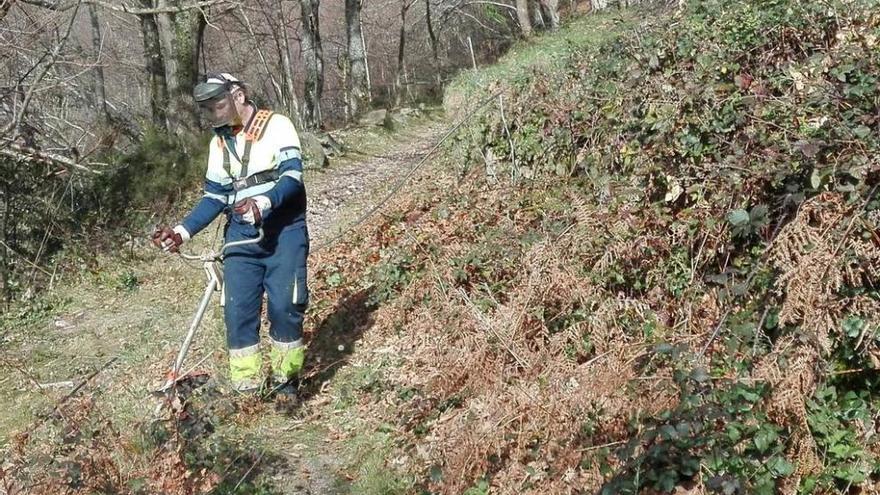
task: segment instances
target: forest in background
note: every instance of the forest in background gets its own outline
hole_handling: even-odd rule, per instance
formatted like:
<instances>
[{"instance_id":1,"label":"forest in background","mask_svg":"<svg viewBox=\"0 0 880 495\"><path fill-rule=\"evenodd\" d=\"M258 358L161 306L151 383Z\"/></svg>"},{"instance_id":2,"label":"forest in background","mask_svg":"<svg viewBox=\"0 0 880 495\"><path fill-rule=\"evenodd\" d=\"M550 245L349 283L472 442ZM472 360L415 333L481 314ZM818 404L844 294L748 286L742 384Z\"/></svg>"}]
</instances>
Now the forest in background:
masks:
<instances>
[{"instance_id":1,"label":"forest in background","mask_svg":"<svg viewBox=\"0 0 880 495\"><path fill-rule=\"evenodd\" d=\"M10 403L2 424L37 422L12 438L0 475L9 492L59 493L193 493L278 492L295 473L327 475L341 493L422 493L483 495L491 493L870 494L880 489L880 321L880 202L876 194L880 177L880 4L875 0L828 0L823 2L706 0L574 17L553 33L515 44L494 65L461 72L443 91L448 137L434 160L374 215L310 257L312 305L306 331L310 355L297 409L273 413L271 402L180 390L177 415L152 416L139 392L173 357L180 327L168 324L167 315L182 315L197 286L183 263L172 270L144 245L102 264L105 275L56 291L65 303L25 314L6 332L2 397ZM223 383L221 331L200 335L212 379ZM48 393L39 384L74 377L83 385L74 394ZM318 469L308 462L333 458Z\"/></svg>"},{"instance_id":2,"label":"forest in background","mask_svg":"<svg viewBox=\"0 0 880 495\"><path fill-rule=\"evenodd\" d=\"M287 113L315 144L311 150L322 155L327 130L357 123L359 117L372 108L393 108L439 101L443 86L457 72L493 61L517 39L557 28L562 14L610 7L606 0L366 0L322 1L142 0L119 3L96 0L1 0L0 5L0 39L5 47L0 57L0 250L0 298L5 304L51 285L60 272L89 265L88 251L111 249L142 234L200 179L203 163L203 130L190 96L192 86L209 72L228 71L248 84L258 104Z\"/></svg>"}]
</instances>

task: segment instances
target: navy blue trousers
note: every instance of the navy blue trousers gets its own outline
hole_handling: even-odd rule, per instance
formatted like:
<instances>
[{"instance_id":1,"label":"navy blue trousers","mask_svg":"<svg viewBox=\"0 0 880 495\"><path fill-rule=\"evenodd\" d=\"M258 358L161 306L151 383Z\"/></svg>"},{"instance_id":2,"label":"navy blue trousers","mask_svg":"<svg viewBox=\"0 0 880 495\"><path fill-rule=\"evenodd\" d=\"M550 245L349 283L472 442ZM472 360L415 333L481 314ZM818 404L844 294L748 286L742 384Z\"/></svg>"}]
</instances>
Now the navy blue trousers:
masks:
<instances>
[{"instance_id":1,"label":"navy blue trousers","mask_svg":"<svg viewBox=\"0 0 880 495\"><path fill-rule=\"evenodd\" d=\"M224 264L225 286L225 302L224 313L227 330L227 342L230 350L242 349L259 344L259 328L263 292L268 296L268 314L271 338L278 343L290 343L301 341L304 315L308 305L309 295L307 284L307 260L309 252L309 235L305 224L287 227L279 232L267 232L264 240L257 244L234 248L228 251ZM226 233L226 242L256 237L257 233L253 226L231 222Z\"/></svg>"}]
</instances>

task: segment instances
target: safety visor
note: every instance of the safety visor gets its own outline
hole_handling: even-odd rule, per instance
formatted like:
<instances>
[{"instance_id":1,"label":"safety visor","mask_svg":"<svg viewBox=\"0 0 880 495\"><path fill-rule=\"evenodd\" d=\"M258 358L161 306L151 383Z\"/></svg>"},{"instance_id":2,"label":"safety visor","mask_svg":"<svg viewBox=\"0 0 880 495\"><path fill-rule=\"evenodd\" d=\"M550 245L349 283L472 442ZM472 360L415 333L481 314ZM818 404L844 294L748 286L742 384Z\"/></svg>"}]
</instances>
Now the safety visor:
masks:
<instances>
[{"instance_id":1,"label":"safety visor","mask_svg":"<svg viewBox=\"0 0 880 495\"><path fill-rule=\"evenodd\" d=\"M198 106L203 122L207 122L213 127L221 127L229 124L235 114L235 106L230 92L224 92L213 98L198 102Z\"/></svg>"},{"instance_id":2,"label":"safety visor","mask_svg":"<svg viewBox=\"0 0 880 495\"><path fill-rule=\"evenodd\" d=\"M209 74L204 81L196 85L193 91L194 100L199 103L218 98L226 94L231 93L236 85L240 85L240 81L235 77L227 73L218 73L214 74Z\"/></svg>"},{"instance_id":3,"label":"safety visor","mask_svg":"<svg viewBox=\"0 0 880 495\"><path fill-rule=\"evenodd\" d=\"M228 84L212 82L203 82L196 85L193 92L195 101L200 104L211 100L218 99L229 93L231 88Z\"/></svg>"},{"instance_id":4,"label":"safety visor","mask_svg":"<svg viewBox=\"0 0 880 495\"><path fill-rule=\"evenodd\" d=\"M234 76L222 73L208 76L205 81L196 85L193 91L194 98L198 105L203 122L207 122L214 128L229 125L236 115L232 94L240 83Z\"/></svg>"}]
</instances>

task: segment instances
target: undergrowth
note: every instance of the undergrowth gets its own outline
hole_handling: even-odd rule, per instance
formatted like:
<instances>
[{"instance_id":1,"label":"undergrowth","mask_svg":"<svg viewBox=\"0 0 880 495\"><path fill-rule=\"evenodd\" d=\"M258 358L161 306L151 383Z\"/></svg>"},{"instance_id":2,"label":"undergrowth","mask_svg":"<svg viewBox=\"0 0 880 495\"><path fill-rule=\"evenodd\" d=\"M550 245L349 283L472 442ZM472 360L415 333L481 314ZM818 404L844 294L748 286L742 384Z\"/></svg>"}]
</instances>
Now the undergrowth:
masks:
<instances>
[{"instance_id":1,"label":"undergrowth","mask_svg":"<svg viewBox=\"0 0 880 495\"><path fill-rule=\"evenodd\" d=\"M360 479L364 490L407 491L411 478L423 493L725 493L872 493L880 479L880 448L876 440L878 404L876 370L880 365L878 200L880 19L874 0L831 0L824 2L713 0L693 3L680 11L652 10L634 14L596 16L568 28L601 31L601 35L564 34L508 58L506 66L470 76L446 98L447 103L480 101L500 90L501 97L455 135L444 162L457 174L424 176L409 194L344 242L314 254L313 297L354 307L350 318L327 316L328 327L311 329L312 346L348 337L332 361L356 340L361 363L332 406L376 417L383 450L367 459L372 474L385 465L393 476ZM395 357L394 366L369 366L388 355Z\"/></svg>"},{"instance_id":2,"label":"undergrowth","mask_svg":"<svg viewBox=\"0 0 880 495\"><path fill-rule=\"evenodd\" d=\"M381 340L407 356L399 382L398 406L407 412L400 419L422 467L423 490L435 493L645 493L693 490L697 493L860 493L878 481L876 370L880 363L878 199L880 17L874 1L716 1L691 3L681 11L652 10L596 16L573 23L564 32L512 53L495 68L463 76L446 95L451 115L460 115L472 103L499 94L456 134L445 150L456 176L405 202L353 245L378 247L377 265L368 270L347 256L345 280L368 279L378 298Z\"/></svg>"}]
</instances>

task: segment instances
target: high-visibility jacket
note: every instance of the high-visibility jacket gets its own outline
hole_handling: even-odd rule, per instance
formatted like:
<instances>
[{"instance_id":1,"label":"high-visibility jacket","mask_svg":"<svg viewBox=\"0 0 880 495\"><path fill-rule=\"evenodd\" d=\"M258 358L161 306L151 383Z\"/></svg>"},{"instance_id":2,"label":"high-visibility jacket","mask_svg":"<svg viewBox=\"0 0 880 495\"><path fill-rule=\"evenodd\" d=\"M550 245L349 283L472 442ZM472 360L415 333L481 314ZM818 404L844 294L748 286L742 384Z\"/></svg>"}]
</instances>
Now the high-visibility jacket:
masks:
<instances>
[{"instance_id":1,"label":"high-visibility jacket","mask_svg":"<svg viewBox=\"0 0 880 495\"><path fill-rule=\"evenodd\" d=\"M298 135L290 119L285 116L254 108L254 112L243 128L236 133L228 127L217 128L211 141L203 197L181 224L191 237L203 229L225 210L231 218L231 205L245 198L260 195L268 197L272 206L264 214L264 228L268 235L288 227L305 224L306 204L305 191L302 181L302 156Z\"/></svg>"}]
</instances>

